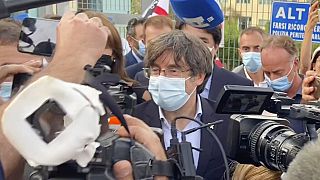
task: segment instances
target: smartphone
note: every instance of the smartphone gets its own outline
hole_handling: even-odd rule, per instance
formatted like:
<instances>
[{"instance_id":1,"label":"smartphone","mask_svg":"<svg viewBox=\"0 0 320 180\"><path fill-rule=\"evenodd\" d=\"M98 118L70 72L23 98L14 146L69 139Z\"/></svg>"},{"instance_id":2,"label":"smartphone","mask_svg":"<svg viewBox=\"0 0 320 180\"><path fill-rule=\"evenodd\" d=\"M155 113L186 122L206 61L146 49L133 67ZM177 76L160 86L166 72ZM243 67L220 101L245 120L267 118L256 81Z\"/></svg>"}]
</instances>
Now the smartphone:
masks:
<instances>
[{"instance_id":1,"label":"smartphone","mask_svg":"<svg viewBox=\"0 0 320 180\"><path fill-rule=\"evenodd\" d=\"M46 19L38 18L25 18L22 23L22 29L20 34L18 46L18 50L19 52L28 53L36 55L46 56L50 56L53 54L56 43L56 29L58 25L59 21L57 20Z\"/></svg>"}]
</instances>

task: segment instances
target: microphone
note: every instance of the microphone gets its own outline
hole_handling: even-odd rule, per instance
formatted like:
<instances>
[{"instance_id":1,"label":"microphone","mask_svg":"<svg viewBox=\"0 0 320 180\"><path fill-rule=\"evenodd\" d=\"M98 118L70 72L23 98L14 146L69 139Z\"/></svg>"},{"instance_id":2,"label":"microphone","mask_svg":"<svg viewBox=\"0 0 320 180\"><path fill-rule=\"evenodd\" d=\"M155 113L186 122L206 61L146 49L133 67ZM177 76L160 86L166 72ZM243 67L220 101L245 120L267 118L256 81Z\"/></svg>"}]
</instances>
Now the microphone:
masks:
<instances>
[{"instance_id":1,"label":"microphone","mask_svg":"<svg viewBox=\"0 0 320 180\"><path fill-rule=\"evenodd\" d=\"M299 152L290 164L286 173L286 174L283 175L282 179L285 180L298 180L305 179L312 180L319 179L320 173L319 163L320 161L320 142L319 140L315 140L307 143Z\"/></svg>"},{"instance_id":2,"label":"microphone","mask_svg":"<svg viewBox=\"0 0 320 180\"><path fill-rule=\"evenodd\" d=\"M72 1L70 0L22 0L24 1L18 0L10 0L8 1L0 0L0 19L3 18L9 17L11 12L12 13L15 12L29 9L36 8L43 6L59 3L68 1Z\"/></svg>"}]
</instances>

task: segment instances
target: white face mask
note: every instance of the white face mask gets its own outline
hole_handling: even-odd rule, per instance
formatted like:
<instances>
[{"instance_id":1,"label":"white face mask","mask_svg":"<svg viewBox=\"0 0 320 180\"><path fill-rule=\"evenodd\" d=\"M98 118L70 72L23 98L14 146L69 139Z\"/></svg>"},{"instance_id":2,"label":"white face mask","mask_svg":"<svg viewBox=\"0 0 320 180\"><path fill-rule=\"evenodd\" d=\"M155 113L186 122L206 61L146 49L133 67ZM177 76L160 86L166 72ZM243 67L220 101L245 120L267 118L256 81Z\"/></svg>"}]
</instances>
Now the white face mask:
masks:
<instances>
[{"instance_id":1,"label":"white face mask","mask_svg":"<svg viewBox=\"0 0 320 180\"><path fill-rule=\"evenodd\" d=\"M190 95L186 93L185 88L185 84L186 80L190 79L190 77L186 79L184 78L170 78L163 76L151 76L150 78L149 85L148 89L152 96L152 98L156 104L166 111L175 111L181 108L189 99L194 92L195 92L196 88L193 91Z\"/></svg>"},{"instance_id":2,"label":"white face mask","mask_svg":"<svg viewBox=\"0 0 320 180\"><path fill-rule=\"evenodd\" d=\"M75 160L80 166L85 167L91 160L99 143L94 142L100 133L100 127L99 122L100 118L105 112L103 106L99 100L99 96L100 92L90 87L82 85L65 82L48 76L46 76L39 79L28 86L14 98L4 111L1 121L4 134L10 142L28 162L32 166L42 165L49 166L55 166L70 160ZM55 101L66 114L64 117L64 130L56 137L48 143L43 140L34 130L30 124L25 120L49 99Z\"/></svg>"}]
</instances>

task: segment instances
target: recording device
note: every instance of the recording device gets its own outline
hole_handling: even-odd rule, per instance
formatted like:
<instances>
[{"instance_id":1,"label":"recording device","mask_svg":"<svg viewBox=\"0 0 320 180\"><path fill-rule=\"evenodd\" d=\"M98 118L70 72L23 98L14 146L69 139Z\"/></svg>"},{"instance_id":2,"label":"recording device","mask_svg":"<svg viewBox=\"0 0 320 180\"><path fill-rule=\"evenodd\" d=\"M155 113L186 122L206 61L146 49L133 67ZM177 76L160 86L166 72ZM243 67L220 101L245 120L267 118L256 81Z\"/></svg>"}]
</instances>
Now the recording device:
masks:
<instances>
[{"instance_id":1,"label":"recording device","mask_svg":"<svg viewBox=\"0 0 320 180\"><path fill-rule=\"evenodd\" d=\"M56 42L56 29L58 25L59 21L55 20L48 19L34 18L25 18L22 23L22 28L19 39L18 47L18 51L25 53L27 53L44 56L50 56L53 54Z\"/></svg>"},{"instance_id":2,"label":"recording device","mask_svg":"<svg viewBox=\"0 0 320 180\"><path fill-rule=\"evenodd\" d=\"M125 138L119 138L110 128L107 132L100 134L96 141L101 145L96 150L93 157L88 164L84 167L78 165L72 160L57 166L40 165L35 167L29 178L33 180L38 179L80 179L114 179L112 168L115 163L121 160L126 160L130 161L133 168L134 179L152 179L156 175L167 176L171 179L198 179L203 179L195 174L195 168L192 160L192 164L186 163L193 159L191 151L191 144L184 142L175 144L180 148L175 152L178 157L174 158L169 157L169 161L158 161L154 159L154 155L143 146L131 139ZM68 108L55 99L51 98L45 102L32 114L27 119L30 124L35 129L45 142L50 143L55 141L58 136L63 134L66 121L64 117L71 112L64 112ZM94 86L102 92L99 96L100 100L106 108L110 109L113 114L120 119L121 125L126 125L121 112L113 98L108 93L104 81L100 81L102 76L99 75L87 83ZM92 106L96 106L92 98L84 97L93 103ZM54 121L46 120L46 117L54 118ZM86 96L86 92L81 92L82 96ZM24 95L24 90L17 97ZM51 85L54 85L54 81L50 80ZM83 118L88 120L88 117ZM85 132L80 132L86 134Z\"/></svg>"},{"instance_id":3,"label":"recording device","mask_svg":"<svg viewBox=\"0 0 320 180\"><path fill-rule=\"evenodd\" d=\"M263 165L272 170L277 170L286 171L290 163L306 142L317 139L317 135L315 125L319 123L320 117L320 104L309 105L297 104L292 104L288 107L288 99L284 98L284 105L282 105L282 101L278 99L270 98L272 91L268 88L249 87L241 86L227 85L218 97L219 103L217 107L217 113L231 113L235 114L231 116L233 137L229 141L230 149L235 151L227 151L228 155L241 163L253 164L258 165ZM306 133L297 134L289 126L289 121L292 119L303 121L306 129ZM255 112L259 113L267 108L274 112L280 111L281 116L286 118L273 117L260 115L249 115ZM236 105L230 103L235 103Z\"/></svg>"},{"instance_id":4,"label":"recording device","mask_svg":"<svg viewBox=\"0 0 320 180\"><path fill-rule=\"evenodd\" d=\"M3 18L9 17L10 15L10 13L16 12L29 9L36 8L43 6L59 3L64 2L71 1L69 0L25 0L21 1L17 0L0 0L0 19Z\"/></svg>"}]
</instances>

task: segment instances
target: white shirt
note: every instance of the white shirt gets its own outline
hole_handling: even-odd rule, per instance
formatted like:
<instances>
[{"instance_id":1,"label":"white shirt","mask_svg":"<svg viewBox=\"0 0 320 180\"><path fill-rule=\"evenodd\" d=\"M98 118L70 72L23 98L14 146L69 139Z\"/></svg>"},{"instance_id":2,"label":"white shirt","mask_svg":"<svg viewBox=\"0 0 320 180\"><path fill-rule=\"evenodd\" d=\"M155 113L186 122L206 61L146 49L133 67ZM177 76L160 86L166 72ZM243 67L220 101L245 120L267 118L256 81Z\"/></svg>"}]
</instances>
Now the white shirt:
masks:
<instances>
[{"instance_id":1,"label":"white shirt","mask_svg":"<svg viewBox=\"0 0 320 180\"><path fill-rule=\"evenodd\" d=\"M250 80L254 83L254 87L268 87L268 85L265 79L264 81L263 81L258 84L257 84L253 81L252 80L247 71L245 67L243 67L246 78Z\"/></svg>"},{"instance_id":2,"label":"white shirt","mask_svg":"<svg viewBox=\"0 0 320 180\"><path fill-rule=\"evenodd\" d=\"M210 90L211 83L212 79L212 74L211 74L207 81L207 82L204 88L202 93L201 94L200 93L201 97L208 99L209 94Z\"/></svg>"},{"instance_id":3,"label":"white shirt","mask_svg":"<svg viewBox=\"0 0 320 180\"><path fill-rule=\"evenodd\" d=\"M170 145L170 139L172 138L171 133L171 125L168 121L164 116L160 107L159 108L159 115L161 120L162 128L164 135L164 140L165 148L167 149ZM198 130L194 132L187 135L186 136L186 140L191 143L192 147L199 148L200 148L201 132L201 130ZM202 108L201 104L200 97L201 96L197 95L197 106L196 113L194 119L201 121L202 112ZM196 169L198 165L199 155L199 151L195 150L192 150L193 154L194 164ZM190 121L182 131L185 131L199 126L196 122ZM178 130L177 135L180 142L181 140L181 131Z\"/></svg>"}]
</instances>

